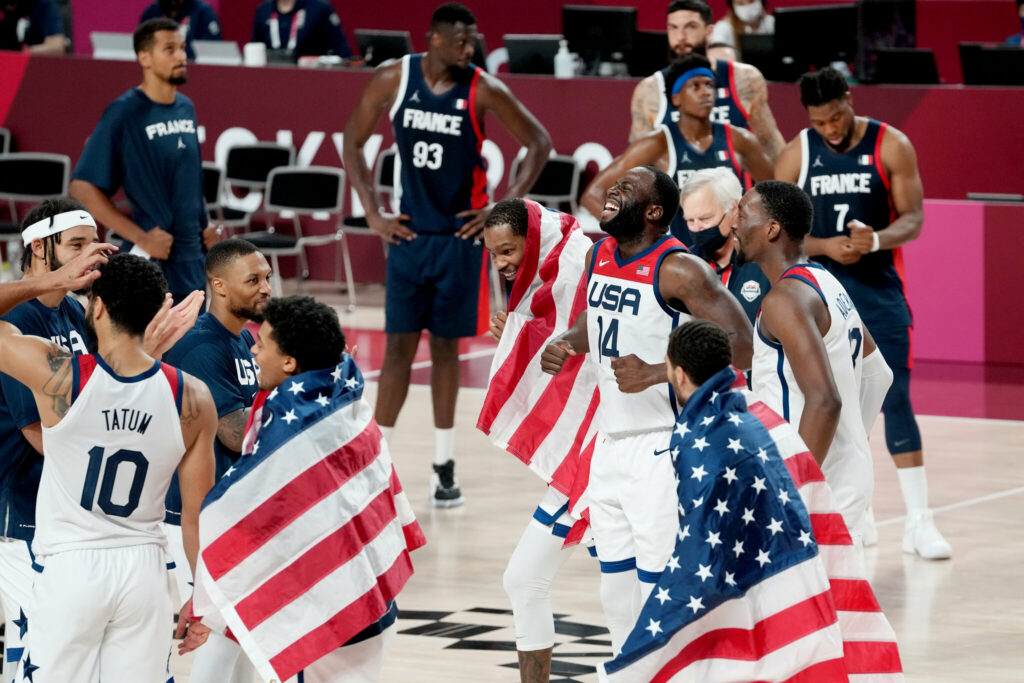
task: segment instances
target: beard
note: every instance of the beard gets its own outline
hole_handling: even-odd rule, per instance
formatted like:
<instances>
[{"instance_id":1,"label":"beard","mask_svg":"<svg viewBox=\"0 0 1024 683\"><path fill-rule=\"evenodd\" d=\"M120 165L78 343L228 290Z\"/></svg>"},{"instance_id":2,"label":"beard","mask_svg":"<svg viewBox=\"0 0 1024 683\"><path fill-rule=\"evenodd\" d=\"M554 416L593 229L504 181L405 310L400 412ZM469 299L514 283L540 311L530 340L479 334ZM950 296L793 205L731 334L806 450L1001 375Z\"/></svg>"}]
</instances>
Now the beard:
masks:
<instances>
[{"instance_id":1,"label":"beard","mask_svg":"<svg viewBox=\"0 0 1024 683\"><path fill-rule=\"evenodd\" d=\"M93 304L91 301L86 311L85 322L86 343L89 353L94 354L98 351L98 339L92 318L93 310Z\"/></svg>"},{"instance_id":2,"label":"beard","mask_svg":"<svg viewBox=\"0 0 1024 683\"><path fill-rule=\"evenodd\" d=\"M644 230L643 214L645 206L637 202L622 204L614 216L600 223L601 229L609 234L620 244L632 242L641 236Z\"/></svg>"},{"instance_id":3,"label":"beard","mask_svg":"<svg viewBox=\"0 0 1024 683\"><path fill-rule=\"evenodd\" d=\"M55 252L50 254L49 264L51 272L58 270L64 265L57 256ZM80 296L87 296L91 288L88 285L87 287L71 292L75 295Z\"/></svg>"},{"instance_id":4,"label":"beard","mask_svg":"<svg viewBox=\"0 0 1024 683\"><path fill-rule=\"evenodd\" d=\"M246 319L255 323L262 323L263 321L262 309L258 310L254 307L239 307L231 309L232 315Z\"/></svg>"},{"instance_id":5,"label":"beard","mask_svg":"<svg viewBox=\"0 0 1024 683\"><path fill-rule=\"evenodd\" d=\"M183 74L179 76L172 76L168 78L168 82L172 85L177 86L183 85L187 83L187 74Z\"/></svg>"}]
</instances>

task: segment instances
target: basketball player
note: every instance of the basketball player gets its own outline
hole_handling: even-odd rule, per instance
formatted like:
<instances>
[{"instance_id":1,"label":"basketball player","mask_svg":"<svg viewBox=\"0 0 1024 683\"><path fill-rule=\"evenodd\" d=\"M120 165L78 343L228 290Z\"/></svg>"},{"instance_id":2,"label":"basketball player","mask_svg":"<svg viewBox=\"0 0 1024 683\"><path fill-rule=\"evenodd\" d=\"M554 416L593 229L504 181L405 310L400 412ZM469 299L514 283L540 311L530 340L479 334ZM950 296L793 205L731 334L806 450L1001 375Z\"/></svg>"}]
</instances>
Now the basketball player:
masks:
<instances>
[{"instance_id":1,"label":"basketball player","mask_svg":"<svg viewBox=\"0 0 1024 683\"><path fill-rule=\"evenodd\" d=\"M802 245L812 223L811 201L795 184L765 180L741 199L735 232L744 255L759 265L772 283L756 322L751 388L756 397L798 428L799 434L819 464L834 494L838 509L858 544L862 541L857 532L870 503L873 485L871 456L862 408L862 387L873 387L876 396L864 402L878 408L887 387L861 378L886 374L885 364L858 311L840 282L819 264L809 263Z\"/></svg>"},{"instance_id":2,"label":"basketball player","mask_svg":"<svg viewBox=\"0 0 1024 683\"><path fill-rule=\"evenodd\" d=\"M178 92L178 86L186 82L186 58L183 37L176 22L165 17L147 20L137 27L132 40L143 75L142 84L129 90L108 106L90 137L74 170L68 193L83 203L97 220L126 241L123 248L158 260L176 303L193 291L205 289L202 248L211 246L219 237L218 227L209 226L203 195L203 177L195 109L190 99ZM132 209L132 218L125 217L109 199L120 188L124 189Z\"/></svg>"},{"instance_id":3,"label":"basketball player","mask_svg":"<svg viewBox=\"0 0 1024 683\"><path fill-rule=\"evenodd\" d=\"M527 149L518 177L509 185L507 197L525 195L541 171L552 145L546 131L501 82L470 63L476 40L476 19L468 9L454 2L439 6L432 16L428 51L379 66L345 127L343 160L363 205L370 228L391 244L387 261L386 323L387 343L376 402L376 419L388 439L407 395L412 362L423 330L429 331L432 366L431 382L435 429L434 473L431 488L431 503L443 508L462 504L462 495L454 475L453 449L455 404L459 383L458 338L481 334L487 330L486 264L478 238L489 209L485 170L480 152L484 139L484 114L491 110L516 141ZM399 215L389 215L378 208L363 148L385 110L391 120L398 149L397 185L401 194Z\"/></svg>"},{"instance_id":4,"label":"basketball player","mask_svg":"<svg viewBox=\"0 0 1024 683\"><path fill-rule=\"evenodd\" d=\"M27 629L31 586L36 575L29 546L34 536L36 499L43 462L41 457L43 450L39 415L31 391L9 375L0 374L0 508L5 522L0 534L0 596L6 621L4 674L7 681L13 681L23 649L21 636ZM29 212L23 222L24 249L21 266L26 279L37 278L57 270L97 240L96 224L80 203L70 198L52 198L44 201ZM87 353L84 310L77 300L58 289L18 305L2 318L25 334L49 339L74 356ZM177 337L191 324L198 310L197 304L177 332ZM146 344L154 353L159 354L158 344Z\"/></svg>"},{"instance_id":5,"label":"basketball player","mask_svg":"<svg viewBox=\"0 0 1024 683\"><path fill-rule=\"evenodd\" d=\"M582 363L575 374L564 372L557 380L544 374L533 360L546 341L565 332L584 304L578 295L586 255L592 244L572 217L525 200L514 198L498 201L484 225L483 238L493 264L509 284L508 312L499 312L491 320L490 334L499 341L478 426L495 444L515 455L548 483L546 491L523 532L503 574L503 585L512 605L521 683L546 683L549 679L555 633L550 587L559 570L576 546L562 547L576 520L569 512L577 474L585 467L580 463L590 435L591 405L596 399L596 375ZM559 406L545 401L557 394ZM545 438L521 437L544 432Z\"/></svg>"},{"instance_id":6,"label":"basketball player","mask_svg":"<svg viewBox=\"0 0 1024 683\"><path fill-rule=\"evenodd\" d=\"M668 78L671 82L671 102L680 115L677 121L662 124L654 131L636 140L593 179L582 197L582 205L595 216L600 215L608 188L625 171L638 165L661 164L667 158L667 165L661 166L680 187L688 177L701 168L728 167L741 181L747 172L756 180L773 178L772 163L753 134L730 124L714 123L711 116L714 100L714 74L706 57L689 53L668 69ZM685 229L681 222L674 225L673 234L685 240Z\"/></svg>"},{"instance_id":7,"label":"basketball player","mask_svg":"<svg viewBox=\"0 0 1024 683\"><path fill-rule=\"evenodd\" d=\"M715 74L714 86L716 97L712 115L714 121L748 129L754 133L765 152L772 161L776 160L785 142L777 126L767 101L767 88L764 78L758 69L750 65L712 58L712 70ZM670 54L674 59L692 53L704 54L713 28L711 7L703 0L671 0L667 12L667 29ZM654 130L661 124L671 123L676 118L676 111L669 105L671 82L666 77L669 67L643 79L634 90L631 101L631 125L629 141L633 142Z\"/></svg>"},{"instance_id":8,"label":"basketball player","mask_svg":"<svg viewBox=\"0 0 1024 683\"><path fill-rule=\"evenodd\" d=\"M127 680L156 683L165 681L172 609L167 588L162 532L163 500L175 468L182 484L184 538L190 564L196 560L199 506L213 482L212 442L216 429L214 405L204 384L150 357L143 348L143 332L164 301L166 283L158 267L138 257L120 254L99 267L84 319L95 354L76 357L49 340L24 335L10 323L0 323L0 369L32 389L40 416L45 457L37 505L37 527L32 549L43 570L34 581L27 635L29 646L20 668L34 683L67 683ZM99 252L90 246L82 256L94 263Z\"/></svg>"},{"instance_id":9,"label":"basketball player","mask_svg":"<svg viewBox=\"0 0 1024 683\"><path fill-rule=\"evenodd\" d=\"M265 258L252 243L239 239L230 239L215 244L207 253L205 267L211 298L209 310L197 319L195 326L165 355L164 360L202 381L210 389L218 414L217 434L213 445L216 463L215 479L219 479L240 457L243 436L257 387L256 367L251 350L255 340L245 326L248 321L260 321L271 294L271 269ZM250 679L249 667L238 665L241 649L236 642L214 631L204 646L196 653L189 676L190 683L225 683ZM176 564L179 593L188 596L192 577L188 574L180 530L181 498L175 478L167 495L165 529Z\"/></svg>"},{"instance_id":10,"label":"basketball player","mask_svg":"<svg viewBox=\"0 0 1024 683\"><path fill-rule=\"evenodd\" d=\"M681 187L681 204L692 243L691 252L711 263L722 282L738 301L749 319L753 323L764 295L770 288L770 284L758 265L751 262L736 248L732 228L735 223L738 202L742 195L740 183L734 174L723 168L711 168L694 172Z\"/></svg>"},{"instance_id":11,"label":"basketball player","mask_svg":"<svg viewBox=\"0 0 1024 683\"><path fill-rule=\"evenodd\" d=\"M678 407L666 377L664 353L671 330L690 318L714 319L728 332L736 366L749 367L751 356L751 326L739 305L704 262L688 253L679 240L665 234L679 200L678 190L668 175L651 165L629 170L609 189L601 216L601 228L611 236L597 243L587 254L587 307L570 330L546 348L541 360L545 371L557 375L568 357L589 348L589 360L599 365L600 402L595 420L600 433L592 458L589 484L590 518L602 573L601 598L614 650L618 651L674 548L677 500L671 459L665 455Z\"/></svg>"},{"instance_id":12,"label":"basketball player","mask_svg":"<svg viewBox=\"0 0 1024 683\"><path fill-rule=\"evenodd\" d=\"M907 510L903 550L932 560L951 557L951 547L934 525L929 507L920 433L910 401L911 339L912 319L903 287L901 246L918 238L923 224L923 190L913 146L903 133L887 124L855 115L852 96L844 79L835 69L827 68L800 78L801 100L812 124L787 145L776 166L777 178L799 184L810 197L814 208L814 223L806 242L807 254L819 262L841 282L861 312L895 377L882 408L885 419L886 443L894 461ZM869 545L878 539L872 520L863 531Z\"/></svg>"}]
</instances>

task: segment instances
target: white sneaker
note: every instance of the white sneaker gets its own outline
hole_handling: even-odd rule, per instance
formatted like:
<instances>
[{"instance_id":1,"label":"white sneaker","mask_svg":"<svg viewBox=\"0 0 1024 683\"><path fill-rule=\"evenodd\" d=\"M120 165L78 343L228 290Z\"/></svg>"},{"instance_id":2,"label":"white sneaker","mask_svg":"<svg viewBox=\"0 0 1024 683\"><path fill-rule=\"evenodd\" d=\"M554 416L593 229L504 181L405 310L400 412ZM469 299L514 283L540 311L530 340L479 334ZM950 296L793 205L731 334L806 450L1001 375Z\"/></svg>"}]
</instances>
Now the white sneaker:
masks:
<instances>
[{"instance_id":1,"label":"white sneaker","mask_svg":"<svg viewBox=\"0 0 1024 683\"><path fill-rule=\"evenodd\" d=\"M917 554L926 559L947 559L951 557L952 550L950 545L934 525L931 509L909 516L906 523L903 541L903 552L910 554Z\"/></svg>"},{"instance_id":2,"label":"white sneaker","mask_svg":"<svg viewBox=\"0 0 1024 683\"><path fill-rule=\"evenodd\" d=\"M862 540L862 544L865 548L874 546L877 544L879 536L875 523L873 512L873 508L869 506L862 520L860 527L860 532Z\"/></svg>"}]
</instances>

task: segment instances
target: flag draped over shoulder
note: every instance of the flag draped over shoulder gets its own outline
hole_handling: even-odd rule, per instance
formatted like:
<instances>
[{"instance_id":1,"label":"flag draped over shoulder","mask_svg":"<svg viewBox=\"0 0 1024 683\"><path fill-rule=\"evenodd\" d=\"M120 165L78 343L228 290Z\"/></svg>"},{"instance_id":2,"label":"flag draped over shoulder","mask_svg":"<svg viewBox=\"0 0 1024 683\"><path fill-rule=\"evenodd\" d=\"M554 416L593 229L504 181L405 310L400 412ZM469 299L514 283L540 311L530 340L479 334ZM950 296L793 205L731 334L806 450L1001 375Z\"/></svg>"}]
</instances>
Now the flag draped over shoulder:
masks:
<instances>
[{"instance_id":1,"label":"flag draped over shoulder","mask_svg":"<svg viewBox=\"0 0 1024 683\"><path fill-rule=\"evenodd\" d=\"M585 256L592 244L572 216L544 208L533 201L525 200L529 216L524 255L509 296L508 318L491 366L489 386L477 425L498 446L515 455L555 489L568 496L580 493L579 483L574 487L580 461L593 449L593 417L597 407L597 375L592 363L585 362L587 349L578 349L578 354L569 358L557 376L546 375L541 369L540 356L551 339L567 330L586 306Z\"/></svg>"},{"instance_id":2,"label":"flag draped over shoulder","mask_svg":"<svg viewBox=\"0 0 1024 683\"><path fill-rule=\"evenodd\" d=\"M826 683L841 681L892 683L904 680L894 634L864 576L860 560L816 463L794 428L760 402L748 406L742 393L728 390L736 374L728 368L706 382L688 401L673 434L670 451L678 478L680 528L673 554L618 656L599 667L601 681L736 683L756 681Z\"/></svg>"},{"instance_id":3,"label":"flag draped over shoulder","mask_svg":"<svg viewBox=\"0 0 1024 683\"><path fill-rule=\"evenodd\" d=\"M364 379L349 355L335 368L303 373L288 379L273 391L257 394L243 446L243 455L206 497L200 516L200 551L194 611L200 615L218 612L264 679L286 680L381 618L413 572L409 552L424 544L424 538L400 484L370 407L362 398Z\"/></svg>"}]
</instances>

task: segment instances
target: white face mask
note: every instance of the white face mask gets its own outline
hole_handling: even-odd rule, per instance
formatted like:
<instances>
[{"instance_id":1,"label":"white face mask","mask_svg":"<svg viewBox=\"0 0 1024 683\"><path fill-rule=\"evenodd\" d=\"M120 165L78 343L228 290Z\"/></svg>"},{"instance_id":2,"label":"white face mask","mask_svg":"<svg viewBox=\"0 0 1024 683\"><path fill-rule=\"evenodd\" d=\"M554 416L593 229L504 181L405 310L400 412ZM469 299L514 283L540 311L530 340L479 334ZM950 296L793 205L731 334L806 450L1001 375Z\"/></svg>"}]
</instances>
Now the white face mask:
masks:
<instances>
[{"instance_id":1,"label":"white face mask","mask_svg":"<svg viewBox=\"0 0 1024 683\"><path fill-rule=\"evenodd\" d=\"M739 20L747 23L751 23L757 20L763 13L763 7L760 0L755 0L755 2L744 5L733 5L733 11Z\"/></svg>"}]
</instances>

